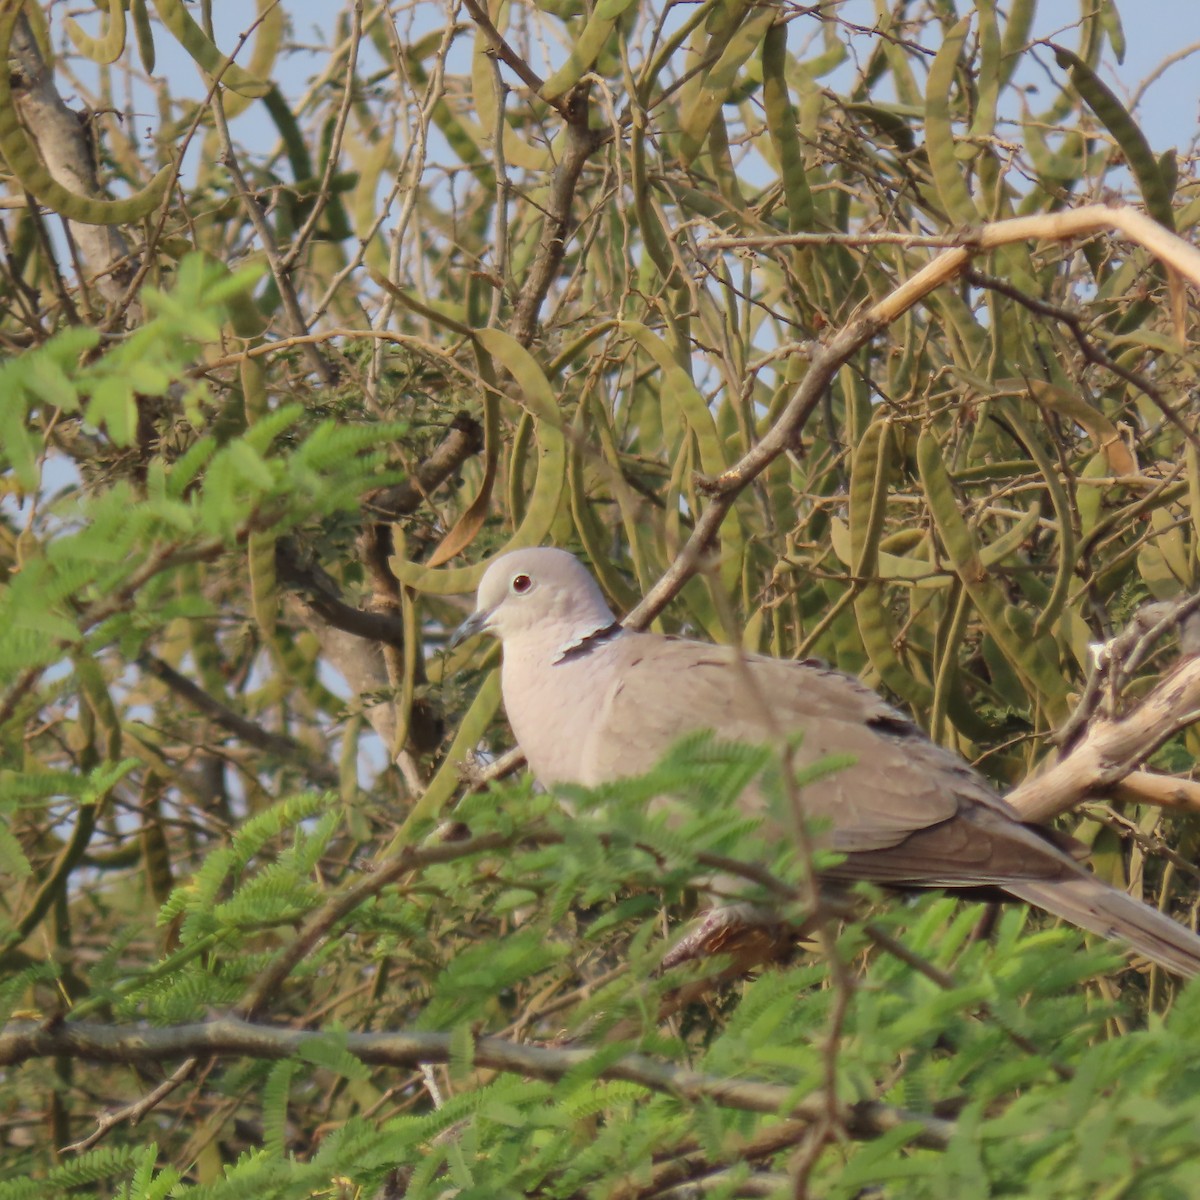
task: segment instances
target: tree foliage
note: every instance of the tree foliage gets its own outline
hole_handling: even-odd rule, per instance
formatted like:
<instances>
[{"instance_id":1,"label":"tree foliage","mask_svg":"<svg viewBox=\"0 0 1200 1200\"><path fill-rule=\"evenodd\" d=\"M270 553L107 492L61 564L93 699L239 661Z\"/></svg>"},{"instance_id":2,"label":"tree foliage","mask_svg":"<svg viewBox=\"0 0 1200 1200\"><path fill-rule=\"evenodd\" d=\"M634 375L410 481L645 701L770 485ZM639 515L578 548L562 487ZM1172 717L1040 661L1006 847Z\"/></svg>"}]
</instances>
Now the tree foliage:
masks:
<instances>
[{"instance_id":1,"label":"tree foliage","mask_svg":"<svg viewBox=\"0 0 1200 1200\"><path fill-rule=\"evenodd\" d=\"M1200 994L1021 909L866 895L776 962L716 977L726 959L664 967L664 955L714 867L741 869L747 892L798 931L811 864L740 819L733 801L764 752L692 740L648 778L558 800L469 757L506 748L492 649L446 650L446 635L492 554L547 541L584 553L616 607L635 619L784 656L820 655L906 706L932 737L978 763L1028 816L1062 820L1110 880L1194 925L1197 667L1188 615L1200 535L1200 452L1189 331L1200 202L1193 147L1160 148L1118 80L1125 45L1116 3L1087 1L1057 34L1034 2L877 4L389 3L223 5L113 0L93 14L0 0L0 148L8 185L0 231L0 832L1 1200L85 1191L125 1196L666 1196L691 1183L716 1195L1178 1197L1200 1193L1194 1109ZM667 825L645 803L665 791L690 798L688 819Z\"/></svg>"}]
</instances>

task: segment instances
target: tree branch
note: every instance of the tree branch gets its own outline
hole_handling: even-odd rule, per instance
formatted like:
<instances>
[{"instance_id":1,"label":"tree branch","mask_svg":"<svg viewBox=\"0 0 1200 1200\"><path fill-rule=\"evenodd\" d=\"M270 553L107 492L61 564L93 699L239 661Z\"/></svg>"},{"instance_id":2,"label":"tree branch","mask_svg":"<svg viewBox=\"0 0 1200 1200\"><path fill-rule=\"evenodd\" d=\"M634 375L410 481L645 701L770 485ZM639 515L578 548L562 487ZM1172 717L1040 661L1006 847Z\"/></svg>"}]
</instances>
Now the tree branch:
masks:
<instances>
[{"instance_id":1,"label":"tree branch","mask_svg":"<svg viewBox=\"0 0 1200 1200\"><path fill-rule=\"evenodd\" d=\"M159 1065L165 1058L232 1057L273 1060L291 1057L320 1032L271 1027L227 1017L207 1023L167 1027L139 1025L122 1028L96 1024L12 1022L0 1034L0 1066L13 1066L36 1058L63 1057L88 1061ZM654 1060L642 1054L629 1054L595 1071L596 1078L629 1082L694 1103L709 1102L730 1108L811 1122L827 1119L827 1097L823 1091L797 1101L792 1087L763 1081L725 1078ZM477 1067L554 1082L570 1072L582 1072L611 1053L611 1048L543 1047L519 1044L491 1036L475 1039L471 1058ZM448 1063L460 1051L455 1034L411 1031L342 1034L346 1050L369 1065L399 1068ZM849 1135L866 1141L908 1124L914 1127L913 1144L944 1150L956 1130L953 1122L874 1101L864 1101L843 1106L842 1123Z\"/></svg>"},{"instance_id":2,"label":"tree branch","mask_svg":"<svg viewBox=\"0 0 1200 1200\"><path fill-rule=\"evenodd\" d=\"M525 59L509 45L491 20L485 9L475 0L464 0L464 5L472 19L478 26L488 44L488 53L506 64L534 94L540 97L544 82L529 66ZM555 108L563 111L563 101L547 101Z\"/></svg>"},{"instance_id":3,"label":"tree branch","mask_svg":"<svg viewBox=\"0 0 1200 1200\"><path fill-rule=\"evenodd\" d=\"M567 121L564 154L552 176L547 211L538 248L533 257L532 265L518 296L511 332L522 345L530 346L536 333L538 313L552 283L558 276L571 226L571 210L580 176L588 159L602 143L606 135L589 127L589 106L585 91L577 89L570 94L564 114Z\"/></svg>"},{"instance_id":4,"label":"tree branch","mask_svg":"<svg viewBox=\"0 0 1200 1200\"><path fill-rule=\"evenodd\" d=\"M1200 250L1133 208L1090 205L1078 209L993 222L956 236L957 245L941 254L823 342L812 355L809 368L778 420L736 464L712 479L700 480L698 485L714 497L669 568L625 620L627 627L643 629L660 613L698 570L705 554L712 550L720 527L738 494L794 443L837 372L869 340L899 318L930 293L960 276L977 254L1017 242L1041 239L1064 240L1115 231L1137 242L1196 285L1200 287ZM806 235L780 236L777 244L802 243Z\"/></svg>"},{"instance_id":5,"label":"tree branch","mask_svg":"<svg viewBox=\"0 0 1200 1200\"><path fill-rule=\"evenodd\" d=\"M338 772L330 764L314 757L303 744L291 737L269 731L226 706L154 654L144 653L137 659L143 669L192 707L247 744L285 761L298 761L311 780L323 788L336 789L339 784Z\"/></svg>"},{"instance_id":6,"label":"tree branch","mask_svg":"<svg viewBox=\"0 0 1200 1200\"><path fill-rule=\"evenodd\" d=\"M1164 742L1181 729L1200 720L1200 656L1179 661L1130 713L1120 718L1098 718L1065 756L1038 775L1030 777L1006 796L1008 802L1028 821L1044 822L1074 807L1082 800L1122 781Z\"/></svg>"},{"instance_id":7,"label":"tree branch","mask_svg":"<svg viewBox=\"0 0 1200 1200\"><path fill-rule=\"evenodd\" d=\"M454 415L444 440L412 471L410 478L404 482L368 495L364 506L375 520L386 521L415 512L439 486L443 483L468 459L481 452L484 446L483 428L476 419L463 410Z\"/></svg>"}]
</instances>

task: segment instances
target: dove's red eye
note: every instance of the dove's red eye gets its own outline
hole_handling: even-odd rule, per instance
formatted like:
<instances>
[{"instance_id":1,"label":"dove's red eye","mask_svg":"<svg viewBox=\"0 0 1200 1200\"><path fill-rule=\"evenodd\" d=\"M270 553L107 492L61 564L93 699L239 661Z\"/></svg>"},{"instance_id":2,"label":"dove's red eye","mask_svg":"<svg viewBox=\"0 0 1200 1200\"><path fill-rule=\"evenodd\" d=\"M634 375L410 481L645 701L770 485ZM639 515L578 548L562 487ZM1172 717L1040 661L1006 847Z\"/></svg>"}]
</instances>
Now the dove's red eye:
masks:
<instances>
[{"instance_id":1,"label":"dove's red eye","mask_svg":"<svg viewBox=\"0 0 1200 1200\"><path fill-rule=\"evenodd\" d=\"M511 585L512 591L517 594L524 594L531 590L533 583L531 577L526 574L518 574L512 578Z\"/></svg>"}]
</instances>

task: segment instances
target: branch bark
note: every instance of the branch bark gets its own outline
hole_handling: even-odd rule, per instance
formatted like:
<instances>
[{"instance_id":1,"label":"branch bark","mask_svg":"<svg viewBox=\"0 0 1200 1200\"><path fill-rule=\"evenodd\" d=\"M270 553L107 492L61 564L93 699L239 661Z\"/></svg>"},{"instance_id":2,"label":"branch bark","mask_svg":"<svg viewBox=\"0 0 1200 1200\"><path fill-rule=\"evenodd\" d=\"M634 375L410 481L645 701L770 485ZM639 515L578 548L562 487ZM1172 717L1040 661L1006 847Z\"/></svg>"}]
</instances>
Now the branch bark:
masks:
<instances>
[{"instance_id":1,"label":"branch bark","mask_svg":"<svg viewBox=\"0 0 1200 1200\"><path fill-rule=\"evenodd\" d=\"M91 1061L159 1065L165 1058L234 1057L274 1060L295 1056L305 1042L321 1035L312 1031L274 1028L232 1018L222 1018L208 1023L169 1027L135 1026L122 1028L88 1023L49 1023L13 1022L0 1033L0 1066L11 1066L37 1058L62 1057ZM629 1082L694 1103L708 1102L742 1111L785 1116L808 1122L828 1119L826 1093L819 1092L797 1101L792 1087L762 1081L725 1078L658 1061L641 1054L629 1054L595 1071L597 1078ZM521 1044L494 1037L476 1038L471 1056L476 1067L546 1080L558 1080L569 1072L583 1072L612 1048L541 1047ZM455 1038L452 1034L405 1031L343 1034L345 1049L369 1065L399 1068L449 1063ZM852 1137L867 1140L911 1124L914 1144L944 1150L956 1130L953 1122L874 1101L864 1101L843 1106L841 1116L844 1128Z\"/></svg>"},{"instance_id":2,"label":"branch bark","mask_svg":"<svg viewBox=\"0 0 1200 1200\"><path fill-rule=\"evenodd\" d=\"M589 107L585 90L576 89L568 98L566 110L567 130L563 157L552 175L547 211L538 248L516 304L512 327L513 336L523 345L530 346L536 333L538 313L551 285L558 275L571 225L571 209L579 179L587 160L603 142L606 135L589 127Z\"/></svg>"},{"instance_id":3,"label":"branch bark","mask_svg":"<svg viewBox=\"0 0 1200 1200\"><path fill-rule=\"evenodd\" d=\"M1077 805L1080 801L1122 781L1174 733L1200 720L1200 657L1181 660L1129 714L1119 718L1096 719L1070 752L1043 772L1027 779L1005 798L1028 821L1045 822Z\"/></svg>"}]
</instances>

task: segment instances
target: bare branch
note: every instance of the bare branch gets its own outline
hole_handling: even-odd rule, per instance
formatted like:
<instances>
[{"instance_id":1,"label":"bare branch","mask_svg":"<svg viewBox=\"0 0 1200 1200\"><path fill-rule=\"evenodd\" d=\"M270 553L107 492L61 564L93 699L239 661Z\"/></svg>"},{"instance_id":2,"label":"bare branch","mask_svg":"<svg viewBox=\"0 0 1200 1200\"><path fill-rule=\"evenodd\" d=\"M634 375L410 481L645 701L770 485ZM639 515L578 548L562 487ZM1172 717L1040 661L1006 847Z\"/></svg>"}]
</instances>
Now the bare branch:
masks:
<instances>
[{"instance_id":1,"label":"bare branch","mask_svg":"<svg viewBox=\"0 0 1200 1200\"><path fill-rule=\"evenodd\" d=\"M1129 714L1117 719L1103 717L1093 722L1068 754L1044 771L1029 778L1006 796L1008 801L1027 821L1047 821L1125 779L1174 733L1200 720L1200 656L1180 661Z\"/></svg>"},{"instance_id":2,"label":"bare branch","mask_svg":"<svg viewBox=\"0 0 1200 1200\"><path fill-rule=\"evenodd\" d=\"M58 1022L44 1023L12 1022L0 1034L0 1065L11 1066L34 1059L59 1056L90 1061L157 1065L165 1059L197 1057L234 1057L275 1060L293 1057L314 1034L310 1031L276 1028L228 1017L203 1024L163 1027L140 1025L126 1028L84 1023ZM694 1103L708 1102L743 1111L777 1115L810 1122L825 1118L828 1099L823 1091L797 1101L791 1087L762 1081L723 1078L655 1060L641 1054L629 1054L598 1069L597 1078L629 1082ZM612 1053L610 1048L537 1047L485 1036L474 1041L471 1058L477 1067L551 1081L588 1069L588 1064ZM367 1064L397 1068L450 1062L455 1035L412 1031L381 1033L344 1033L344 1049ZM846 1131L855 1138L872 1139L911 1123L914 1145L945 1149L954 1133L954 1123L872 1100L845 1105L840 1117Z\"/></svg>"}]
</instances>

